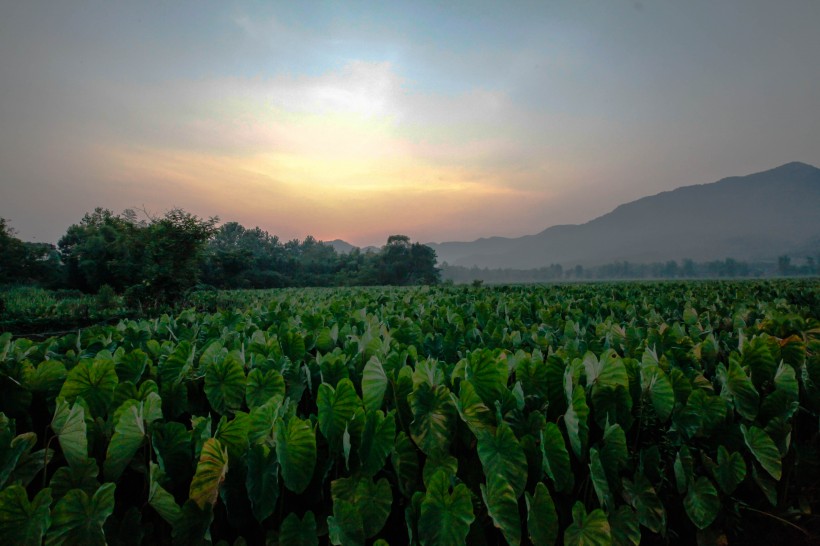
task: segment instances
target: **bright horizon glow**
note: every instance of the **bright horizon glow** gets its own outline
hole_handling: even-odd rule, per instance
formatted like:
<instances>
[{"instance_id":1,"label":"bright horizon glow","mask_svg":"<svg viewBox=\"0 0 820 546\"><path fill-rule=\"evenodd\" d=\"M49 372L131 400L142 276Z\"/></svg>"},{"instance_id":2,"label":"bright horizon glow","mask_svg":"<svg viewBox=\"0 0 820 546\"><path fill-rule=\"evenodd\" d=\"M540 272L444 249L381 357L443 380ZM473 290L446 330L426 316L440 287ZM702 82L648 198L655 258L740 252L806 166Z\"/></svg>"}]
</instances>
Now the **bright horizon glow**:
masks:
<instances>
[{"instance_id":1,"label":"bright horizon glow","mask_svg":"<svg viewBox=\"0 0 820 546\"><path fill-rule=\"evenodd\" d=\"M422 243L532 234L558 223L584 223L625 202L670 189L768 169L793 160L820 164L820 76L813 58L820 45L814 22L820 19L820 4L796 0L779 3L734 0L718 5L707 2L667 5L628 2L515 4L472 3L442 7L435 3L400 5L231 5L209 1L196 7L149 2L127 5L17 3L0 20L0 210L23 239L53 242L94 207L146 209L156 214L176 206L198 215L264 229L284 240L312 235L321 240L341 239L360 246L383 245L389 235L402 233Z\"/></svg>"}]
</instances>

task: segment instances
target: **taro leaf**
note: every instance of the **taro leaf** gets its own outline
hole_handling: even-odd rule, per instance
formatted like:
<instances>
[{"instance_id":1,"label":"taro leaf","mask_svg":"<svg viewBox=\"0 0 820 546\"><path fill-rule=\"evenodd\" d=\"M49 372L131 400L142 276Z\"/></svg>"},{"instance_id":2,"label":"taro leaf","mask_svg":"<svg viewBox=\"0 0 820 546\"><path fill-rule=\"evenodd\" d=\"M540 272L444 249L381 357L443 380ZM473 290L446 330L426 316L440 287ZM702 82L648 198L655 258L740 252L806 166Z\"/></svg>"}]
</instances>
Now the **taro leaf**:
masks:
<instances>
[{"instance_id":1,"label":"taro leaf","mask_svg":"<svg viewBox=\"0 0 820 546\"><path fill-rule=\"evenodd\" d=\"M220 486L224 480L228 470L228 452L216 438L209 438L204 443L193 479L190 485L189 496L201 510L208 504L213 506L217 500Z\"/></svg>"},{"instance_id":2,"label":"taro leaf","mask_svg":"<svg viewBox=\"0 0 820 546\"><path fill-rule=\"evenodd\" d=\"M483 467L485 476L489 477L497 475L504 477L513 488L515 499L519 498L523 492L527 481L527 462L526 455L512 430L506 423L501 422L496 431L495 435L483 434L478 438L477 451Z\"/></svg>"},{"instance_id":3,"label":"taro leaf","mask_svg":"<svg viewBox=\"0 0 820 546\"><path fill-rule=\"evenodd\" d=\"M776 480L780 480L782 473L782 465L779 452L774 442L768 434L763 430L755 426L747 427L741 424L740 428L744 438L745 443L751 452L765 470Z\"/></svg>"},{"instance_id":4,"label":"taro leaf","mask_svg":"<svg viewBox=\"0 0 820 546\"><path fill-rule=\"evenodd\" d=\"M251 503L254 516L261 523L272 514L275 508L279 493L279 465L275 451L264 445L253 445L247 453L247 474L246 483L247 493Z\"/></svg>"},{"instance_id":5,"label":"taro leaf","mask_svg":"<svg viewBox=\"0 0 820 546\"><path fill-rule=\"evenodd\" d=\"M51 423L51 427L57 435L64 457L72 467L79 466L88 458L88 443L84 409L82 405L76 402L70 407L69 403L63 398L58 398L54 415Z\"/></svg>"},{"instance_id":6,"label":"taro leaf","mask_svg":"<svg viewBox=\"0 0 820 546\"><path fill-rule=\"evenodd\" d=\"M546 545L555 544L558 536L559 526L558 518L553 500L550 495L548 489L543 483L539 482L535 488L535 494L531 496L527 491L525 497L528 512L527 523L528 534L533 544L540 545Z\"/></svg>"},{"instance_id":7,"label":"taro leaf","mask_svg":"<svg viewBox=\"0 0 820 546\"><path fill-rule=\"evenodd\" d=\"M775 418L781 418L788 421L797 410L799 405L799 388L794 368L782 362L776 372L774 380L776 389L765 398L761 405L759 417L760 421L766 423Z\"/></svg>"},{"instance_id":8,"label":"taro leaf","mask_svg":"<svg viewBox=\"0 0 820 546\"><path fill-rule=\"evenodd\" d=\"M211 406L217 413L224 414L240 409L244 400L246 383L246 379L243 366L239 358L230 352L225 359L210 366L205 373L204 391Z\"/></svg>"},{"instance_id":9,"label":"taro leaf","mask_svg":"<svg viewBox=\"0 0 820 546\"><path fill-rule=\"evenodd\" d=\"M135 384L138 383L145 369L150 364L150 357L140 349L136 349L120 356L115 355L115 370L121 383L129 381Z\"/></svg>"},{"instance_id":10,"label":"taro leaf","mask_svg":"<svg viewBox=\"0 0 820 546\"><path fill-rule=\"evenodd\" d=\"M487 349L471 354L465 372L466 379L470 381L481 399L490 407L502 397L503 391L507 390L508 370L506 361Z\"/></svg>"},{"instance_id":11,"label":"taro leaf","mask_svg":"<svg viewBox=\"0 0 820 546\"><path fill-rule=\"evenodd\" d=\"M290 513L282 522L279 532L279 544L290 546L318 546L317 527L315 517L312 511L306 511L301 521L295 513Z\"/></svg>"},{"instance_id":12,"label":"taro leaf","mask_svg":"<svg viewBox=\"0 0 820 546\"><path fill-rule=\"evenodd\" d=\"M569 546L607 546L612 544L611 532L610 525L604 512L598 508L587 514L582 502L576 502L572 509L572 513L573 521L564 532L564 545Z\"/></svg>"},{"instance_id":13,"label":"taro leaf","mask_svg":"<svg viewBox=\"0 0 820 546\"><path fill-rule=\"evenodd\" d=\"M229 455L233 460L237 460L243 456L247 450L249 445L250 420L248 414L238 411L232 420L228 421L226 416L222 416L215 432L214 437L220 440L221 444L227 448Z\"/></svg>"},{"instance_id":14,"label":"taro leaf","mask_svg":"<svg viewBox=\"0 0 820 546\"><path fill-rule=\"evenodd\" d=\"M223 360L229 351L224 348L222 344L219 340L215 340L207 346L200 356L198 363L201 370L206 370L214 364Z\"/></svg>"},{"instance_id":15,"label":"taro leaf","mask_svg":"<svg viewBox=\"0 0 820 546\"><path fill-rule=\"evenodd\" d=\"M249 417L249 442L252 444L267 443L272 445L274 436L274 425L277 413L283 402L283 398L277 397L266 402L262 405L252 410Z\"/></svg>"},{"instance_id":16,"label":"taro leaf","mask_svg":"<svg viewBox=\"0 0 820 546\"><path fill-rule=\"evenodd\" d=\"M751 474L753 479L772 506L777 506L777 483L767 475L759 472L756 465L752 462L751 469Z\"/></svg>"},{"instance_id":17,"label":"taro leaf","mask_svg":"<svg viewBox=\"0 0 820 546\"><path fill-rule=\"evenodd\" d=\"M131 400L124 403L124 411L120 412L115 426L114 433L108 446L104 467L104 473L107 480L114 481L118 479L142 444L146 434L143 417L143 403Z\"/></svg>"},{"instance_id":18,"label":"taro leaf","mask_svg":"<svg viewBox=\"0 0 820 546\"><path fill-rule=\"evenodd\" d=\"M383 400L388 384L387 376L381 363L377 357L373 357L365 364L362 374L362 379L361 383L363 400L365 408L369 411L374 411L381 408Z\"/></svg>"},{"instance_id":19,"label":"taro leaf","mask_svg":"<svg viewBox=\"0 0 820 546\"><path fill-rule=\"evenodd\" d=\"M284 398L286 391L284 379L281 374L276 369L271 369L264 373L258 368L254 368L248 373L246 391L245 395L248 407L252 410L262 405L273 397L278 396Z\"/></svg>"},{"instance_id":20,"label":"taro leaf","mask_svg":"<svg viewBox=\"0 0 820 546\"><path fill-rule=\"evenodd\" d=\"M641 539L640 524L634 511L629 507L625 505L621 505L618 509L610 513L609 520L613 545L618 546L639 546Z\"/></svg>"},{"instance_id":21,"label":"taro leaf","mask_svg":"<svg viewBox=\"0 0 820 546\"><path fill-rule=\"evenodd\" d=\"M727 403L720 397L711 395L700 389L695 389L688 398L686 405L675 418L676 426L685 433L689 438L701 433L706 436L710 435L715 427L725 419L727 412Z\"/></svg>"},{"instance_id":22,"label":"taro leaf","mask_svg":"<svg viewBox=\"0 0 820 546\"><path fill-rule=\"evenodd\" d=\"M429 456L434 456L447 453L452 440L455 422L455 407L449 395L449 391L446 386L433 387L422 381L408 397L414 418L410 425L411 437L422 452Z\"/></svg>"},{"instance_id":23,"label":"taro leaf","mask_svg":"<svg viewBox=\"0 0 820 546\"><path fill-rule=\"evenodd\" d=\"M328 441L333 451L337 451L341 448L342 436L348 423L357 409L362 405L356 393L355 387L350 379L341 379L335 389L324 382L319 386L316 401L318 412L318 423L319 429Z\"/></svg>"},{"instance_id":24,"label":"taro leaf","mask_svg":"<svg viewBox=\"0 0 820 546\"><path fill-rule=\"evenodd\" d=\"M283 480L286 487L297 494L303 492L309 484L312 478L317 459L316 442L314 431L310 425L309 421L304 421L296 417L291 417L286 424L283 420L278 419L275 426L276 450L279 463L281 467Z\"/></svg>"},{"instance_id":25,"label":"taro leaf","mask_svg":"<svg viewBox=\"0 0 820 546\"><path fill-rule=\"evenodd\" d=\"M8 479L9 483L15 483L24 487L28 486L37 474L44 470L53 459L56 451L47 447L36 451L31 451L25 452L20 456L14 469Z\"/></svg>"},{"instance_id":26,"label":"taro leaf","mask_svg":"<svg viewBox=\"0 0 820 546\"><path fill-rule=\"evenodd\" d=\"M213 519L213 507L210 503L206 503L204 507L200 507L194 500L190 499L182 505L180 516L172 529L172 544L180 546L198 546L206 544L205 537ZM210 540L206 543L210 545Z\"/></svg>"},{"instance_id":27,"label":"taro leaf","mask_svg":"<svg viewBox=\"0 0 820 546\"><path fill-rule=\"evenodd\" d=\"M565 416L565 422L571 446L573 451L579 460L583 460L585 456L588 440L589 430L588 421L589 409L587 405L584 388L577 384L572 391L572 398L567 400L568 406Z\"/></svg>"},{"instance_id":28,"label":"taro leaf","mask_svg":"<svg viewBox=\"0 0 820 546\"><path fill-rule=\"evenodd\" d=\"M94 361L88 360L81 360L75 367L70 370L62 387L59 396L63 397L68 403L73 403L78 396L82 397L94 417L100 417L104 416L113 397L118 381L114 361L106 359L95 359Z\"/></svg>"},{"instance_id":29,"label":"taro leaf","mask_svg":"<svg viewBox=\"0 0 820 546\"><path fill-rule=\"evenodd\" d=\"M721 506L717 491L712 483L708 478L702 476L691 482L687 493L683 501L684 507L688 516L698 529L702 530L709 526L717 516Z\"/></svg>"},{"instance_id":30,"label":"taro leaf","mask_svg":"<svg viewBox=\"0 0 820 546\"><path fill-rule=\"evenodd\" d=\"M179 383L193 366L195 350L188 341L184 340L178 343L171 354L164 359L160 359L157 366L157 377L159 385L165 389Z\"/></svg>"},{"instance_id":31,"label":"taro leaf","mask_svg":"<svg viewBox=\"0 0 820 546\"><path fill-rule=\"evenodd\" d=\"M315 344L317 349L323 353L327 353L332 351L335 346L335 342L331 334L331 330L327 327L322 327L319 331L316 336Z\"/></svg>"},{"instance_id":32,"label":"taro leaf","mask_svg":"<svg viewBox=\"0 0 820 546\"><path fill-rule=\"evenodd\" d=\"M742 455L738 452L729 453L727 449L723 446L719 446L717 454L717 464L713 470L714 476L721 489L728 495L732 493L738 485L742 482L746 475L746 465Z\"/></svg>"},{"instance_id":33,"label":"taro leaf","mask_svg":"<svg viewBox=\"0 0 820 546\"><path fill-rule=\"evenodd\" d=\"M760 389L766 382L770 382L774 377L777 364L769 346L769 341L765 337L755 337L748 342L744 343L741 354L741 366L750 370L752 380L756 388Z\"/></svg>"},{"instance_id":34,"label":"taro leaf","mask_svg":"<svg viewBox=\"0 0 820 546\"><path fill-rule=\"evenodd\" d=\"M459 398L455 399L455 395L451 395L461 418L476 437L484 433L495 434L495 419L493 413L481 399L475 389L469 381L465 379L460 382L459 387Z\"/></svg>"},{"instance_id":35,"label":"taro leaf","mask_svg":"<svg viewBox=\"0 0 820 546\"><path fill-rule=\"evenodd\" d=\"M421 546L459 546L465 544L471 523L475 520L470 492L465 484L458 484L450 492L450 479L445 471L438 471L430 478L427 490L421 503L418 521L418 530Z\"/></svg>"},{"instance_id":36,"label":"taro leaf","mask_svg":"<svg viewBox=\"0 0 820 546\"><path fill-rule=\"evenodd\" d=\"M59 391L67 375L65 365L61 362L54 360L45 360L29 373L25 375L25 384L31 391L41 391L54 393Z\"/></svg>"},{"instance_id":37,"label":"taro leaf","mask_svg":"<svg viewBox=\"0 0 820 546\"><path fill-rule=\"evenodd\" d=\"M632 425L633 419L631 413L633 402L629 392L628 387L618 386L614 387L610 386L601 386L597 383L593 388L591 396L591 402L594 409L594 414L595 420L600 428L604 428L607 422L617 422L628 428Z\"/></svg>"},{"instance_id":38,"label":"taro leaf","mask_svg":"<svg viewBox=\"0 0 820 546\"><path fill-rule=\"evenodd\" d=\"M392 492L388 479L384 478L375 483L370 477L362 477L358 478L342 478L331 482L331 489L334 505L340 500L348 502L355 506L361 515L362 527L365 538L370 538L376 535L384 526L391 511L392 500Z\"/></svg>"},{"instance_id":39,"label":"taro leaf","mask_svg":"<svg viewBox=\"0 0 820 546\"><path fill-rule=\"evenodd\" d=\"M358 450L358 455L362 472L369 476L373 476L382 469L393 447L396 435L395 414L393 410L385 416L381 411L366 412L364 425Z\"/></svg>"},{"instance_id":40,"label":"taro leaf","mask_svg":"<svg viewBox=\"0 0 820 546\"><path fill-rule=\"evenodd\" d=\"M61 467L56 470L49 483L54 499L57 500L61 498L69 491L73 489L79 489L84 491L88 495L93 495L99 486L97 479L99 472L96 461L90 458L73 467Z\"/></svg>"},{"instance_id":41,"label":"taro leaf","mask_svg":"<svg viewBox=\"0 0 820 546\"><path fill-rule=\"evenodd\" d=\"M620 471L626 468L628 463L628 451L626 443L626 437L624 431L620 425L615 424L606 427L603 439L603 445L600 450L601 461L606 472L607 476L611 483L620 483L618 476Z\"/></svg>"},{"instance_id":42,"label":"taro leaf","mask_svg":"<svg viewBox=\"0 0 820 546\"><path fill-rule=\"evenodd\" d=\"M434 457L428 457L425 462L422 474L423 483L425 487L429 487L429 482L436 473L442 470L446 471L449 476L454 476L457 474L458 466L458 460L449 454L444 456Z\"/></svg>"},{"instance_id":43,"label":"taro leaf","mask_svg":"<svg viewBox=\"0 0 820 546\"><path fill-rule=\"evenodd\" d=\"M627 501L636 510L639 522L650 530L656 533L663 534L666 526L666 513L663 505L650 481L640 473L635 475L634 483L627 479L623 479L624 494Z\"/></svg>"},{"instance_id":44,"label":"taro leaf","mask_svg":"<svg viewBox=\"0 0 820 546\"><path fill-rule=\"evenodd\" d=\"M398 485L400 491L405 497L410 498L415 490L418 481L419 469L419 464L417 451L410 440L404 432L400 432L396 438L391 457L391 462L396 475Z\"/></svg>"},{"instance_id":45,"label":"taro leaf","mask_svg":"<svg viewBox=\"0 0 820 546\"><path fill-rule=\"evenodd\" d=\"M687 446L683 445L676 456L674 467L674 471L678 493L683 494L686 492L693 477L694 468L693 467L693 458Z\"/></svg>"},{"instance_id":46,"label":"taro leaf","mask_svg":"<svg viewBox=\"0 0 820 546\"><path fill-rule=\"evenodd\" d=\"M3 445L0 442L0 487L1 489L13 472L19 460L35 446L37 439L36 433L31 432L27 432L12 438L9 444Z\"/></svg>"},{"instance_id":47,"label":"taro leaf","mask_svg":"<svg viewBox=\"0 0 820 546\"><path fill-rule=\"evenodd\" d=\"M163 473L159 466L151 462L149 474L150 478L148 502L165 521L174 527L180 518L181 510L174 498L160 483L163 477Z\"/></svg>"},{"instance_id":48,"label":"taro leaf","mask_svg":"<svg viewBox=\"0 0 820 546\"><path fill-rule=\"evenodd\" d=\"M171 422L155 424L152 434L152 446L160 468L177 483L186 482L190 479L193 467L192 461L194 455L192 447L192 435L182 423L171 421Z\"/></svg>"},{"instance_id":49,"label":"taro leaf","mask_svg":"<svg viewBox=\"0 0 820 546\"><path fill-rule=\"evenodd\" d=\"M610 512L614 506L614 502L612 496L607 477L600 455L597 449L591 447L590 452L590 461L589 465L591 482L596 493L600 506Z\"/></svg>"},{"instance_id":50,"label":"taro leaf","mask_svg":"<svg viewBox=\"0 0 820 546\"><path fill-rule=\"evenodd\" d=\"M671 383L664 371L658 366L652 364L641 369L641 389L648 394L657 415L661 422L665 422L670 416L675 403L675 394Z\"/></svg>"},{"instance_id":51,"label":"taro leaf","mask_svg":"<svg viewBox=\"0 0 820 546\"><path fill-rule=\"evenodd\" d=\"M495 526L500 529L508 544L513 545L519 545L521 541L522 529L517 500L513 487L501 474L495 474L487 475L487 484L480 484L482 497Z\"/></svg>"},{"instance_id":52,"label":"taro leaf","mask_svg":"<svg viewBox=\"0 0 820 546\"><path fill-rule=\"evenodd\" d=\"M736 359L730 358L730 364L727 372L722 364L719 365L717 375L722 381L723 385L721 396L733 400L736 409L740 415L749 420L754 420L758 412L759 406L759 395L752 382Z\"/></svg>"},{"instance_id":53,"label":"taro leaf","mask_svg":"<svg viewBox=\"0 0 820 546\"><path fill-rule=\"evenodd\" d=\"M544 470L552 480L557 491L568 493L571 492L574 485L574 475L571 468L569 455L563 435L558 427L555 423L549 422L541 433L541 446L543 457Z\"/></svg>"},{"instance_id":54,"label":"taro leaf","mask_svg":"<svg viewBox=\"0 0 820 546\"><path fill-rule=\"evenodd\" d=\"M366 540L362 515L356 506L352 503L343 499L334 499L333 506L333 515L327 518L328 532L330 541L332 545L355 546L364 546Z\"/></svg>"},{"instance_id":55,"label":"taro leaf","mask_svg":"<svg viewBox=\"0 0 820 546\"><path fill-rule=\"evenodd\" d=\"M46 545L73 544L81 544L85 546L100 545L105 545L106 541L103 530L104 521L113 513L115 483L106 483L99 488L91 498L84 492L77 489L69 491L63 498L58 501L52 513L52 522L46 537Z\"/></svg>"},{"instance_id":56,"label":"taro leaf","mask_svg":"<svg viewBox=\"0 0 820 546\"><path fill-rule=\"evenodd\" d=\"M30 503L25 489L19 485L11 485L0 492L0 535L6 544L12 544L18 546L40 546L44 535L49 526L51 521L49 508L52 500L50 487L39 491Z\"/></svg>"}]
</instances>

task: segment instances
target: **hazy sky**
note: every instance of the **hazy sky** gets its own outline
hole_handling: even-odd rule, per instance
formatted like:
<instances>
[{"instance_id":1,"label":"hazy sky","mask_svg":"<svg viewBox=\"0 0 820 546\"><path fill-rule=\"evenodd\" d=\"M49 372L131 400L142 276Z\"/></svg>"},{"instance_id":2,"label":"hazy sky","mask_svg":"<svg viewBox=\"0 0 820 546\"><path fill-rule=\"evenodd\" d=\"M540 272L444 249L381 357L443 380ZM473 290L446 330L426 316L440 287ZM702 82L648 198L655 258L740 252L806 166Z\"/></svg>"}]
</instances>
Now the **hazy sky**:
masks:
<instances>
[{"instance_id":1,"label":"hazy sky","mask_svg":"<svg viewBox=\"0 0 820 546\"><path fill-rule=\"evenodd\" d=\"M820 0L629 1L443 2L42 2L27 0L0 3L0 212L25 240L56 242L68 226L98 205L119 212L129 207L160 213L176 205L196 214L261 227L285 239L311 234L323 240L341 238L360 245L383 244L389 234L402 233L421 241L470 240L483 236L532 234L557 223L582 223L629 200L681 186L769 169L794 159L820 166Z\"/></svg>"}]
</instances>

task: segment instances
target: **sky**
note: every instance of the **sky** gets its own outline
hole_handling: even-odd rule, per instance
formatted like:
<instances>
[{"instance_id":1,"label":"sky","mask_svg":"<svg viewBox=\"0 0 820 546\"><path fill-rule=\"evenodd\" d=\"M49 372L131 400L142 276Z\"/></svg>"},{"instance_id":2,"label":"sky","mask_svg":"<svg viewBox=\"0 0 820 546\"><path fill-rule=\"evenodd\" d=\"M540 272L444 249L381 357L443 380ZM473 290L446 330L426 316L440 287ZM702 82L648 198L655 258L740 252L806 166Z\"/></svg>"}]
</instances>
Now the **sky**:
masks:
<instances>
[{"instance_id":1,"label":"sky","mask_svg":"<svg viewBox=\"0 0 820 546\"><path fill-rule=\"evenodd\" d=\"M683 186L761 171L795 160L820 166L820 3L816 0L629 1L549 0L538 2L171 2L31 1L0 3L0 211L22 239L56 243L65 230L97 206L120 212L129 207L155 215L178 206L196 215L260 227L285 240L312 235L321 240L343 239L357 245L382 245L390 234L405 234L418 241L434 242L532 234L556 224L583 223L633 199Z\"/></svg>"}]
</instances>

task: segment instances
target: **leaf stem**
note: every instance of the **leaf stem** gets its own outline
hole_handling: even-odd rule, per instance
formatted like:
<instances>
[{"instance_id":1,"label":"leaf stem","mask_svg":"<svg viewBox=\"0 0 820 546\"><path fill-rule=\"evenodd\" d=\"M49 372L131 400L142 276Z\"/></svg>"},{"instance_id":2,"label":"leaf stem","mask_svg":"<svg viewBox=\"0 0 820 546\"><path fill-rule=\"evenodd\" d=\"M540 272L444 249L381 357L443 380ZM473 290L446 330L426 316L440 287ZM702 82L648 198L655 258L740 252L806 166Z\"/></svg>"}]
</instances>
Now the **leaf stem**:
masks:
<instances>
[{"instance_id":1,"label":"leaf stem","mask_svg":"<svg viewBox=\"0 0 820 546\"><path fill-rule=\"evenodd\" d=\"M762 515L767 516L784 524L791 527L800 532L807 537L811 536L809 532L801 527L787 520L773 514L750 507L749 506L741 505L740 508L745 510L754 512Z\"/></svg>"}]
</instances>

